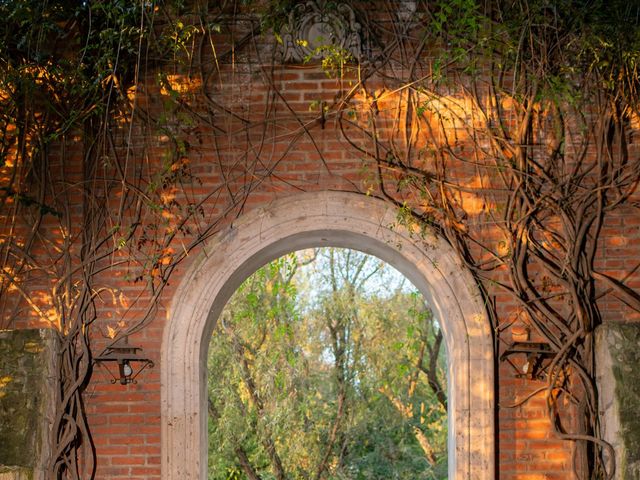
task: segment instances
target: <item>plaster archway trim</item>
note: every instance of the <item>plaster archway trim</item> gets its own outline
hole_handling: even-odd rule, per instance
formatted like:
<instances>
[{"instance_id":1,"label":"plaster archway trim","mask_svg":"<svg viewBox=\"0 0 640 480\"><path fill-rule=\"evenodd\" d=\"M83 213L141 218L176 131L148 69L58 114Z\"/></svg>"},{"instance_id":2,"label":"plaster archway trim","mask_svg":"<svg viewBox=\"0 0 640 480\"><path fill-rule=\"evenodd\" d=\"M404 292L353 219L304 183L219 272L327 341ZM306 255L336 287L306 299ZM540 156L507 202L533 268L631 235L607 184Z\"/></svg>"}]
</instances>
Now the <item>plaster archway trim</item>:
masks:
<instances>
[{"instance_id":1,"label":"plaster archway trim","mask_svg":"<svg viewBox=\"0 0 640 480\"><path fill-rule=\"evenodd\" d=\"M216 320L228 299L243 280L266 262L294 250L325 245L353 248L378 256L405 274L426 297L440 321L447 346L449 371L449 478L489 480L494 478L494 369L492 336L489 321L478 286L449 245L432 231L418 236L397 223L397 210L383 201L357 194L341 192L317 192L300 194L280 199L246 214L207 244L185 274L175 294L167 316L161 355L161 413L162 477L169 480L206 479L206 357L209 339Z\"/></svg>"}]
</instances>

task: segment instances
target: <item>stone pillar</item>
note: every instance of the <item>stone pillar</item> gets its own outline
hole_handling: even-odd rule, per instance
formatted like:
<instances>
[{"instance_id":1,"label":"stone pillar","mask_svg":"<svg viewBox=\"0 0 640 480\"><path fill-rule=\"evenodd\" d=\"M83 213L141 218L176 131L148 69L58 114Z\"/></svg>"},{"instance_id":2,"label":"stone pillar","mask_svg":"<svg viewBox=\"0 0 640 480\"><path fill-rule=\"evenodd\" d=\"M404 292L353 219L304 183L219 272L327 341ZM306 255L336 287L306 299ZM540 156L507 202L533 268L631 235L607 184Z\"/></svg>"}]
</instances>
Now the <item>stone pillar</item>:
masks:
<instances>
[{"instance_id":1,"label":"stone pillar","mask_svg":"<svg viewBox=\"0 0 640 480\"><path fill-rule=\"evenodd\" d=\"M10 330L0 331L0 440L0 480L44 479L46 465L50 454L49 447L49 434L53 418L56 369L56 333L48 328L38 330Z\"/></svg>"},{"instance_id":2,"label":"stone pillar","mask_svg":"<svg viewBox=\"0 0 640 480\"><path fill-rule=\"evenodd\" d=\"M0 466L0 480L31 480L33 477L33 469L29 468L17 467L12 467Z\"/></svg>"},{"instance_id":3,"label":"stone pillar","mask_svg":"<svg viewBox=\"0 0 640 480\"><path fill-rule=\"evenodd\" d=\"M620 324L610 323L599 326L596 335L596 356L597 380L600 396L600 412L603 437L615 448L616 466L616 480L640 480L640 324Z\"/></svg>"}]
</instances>

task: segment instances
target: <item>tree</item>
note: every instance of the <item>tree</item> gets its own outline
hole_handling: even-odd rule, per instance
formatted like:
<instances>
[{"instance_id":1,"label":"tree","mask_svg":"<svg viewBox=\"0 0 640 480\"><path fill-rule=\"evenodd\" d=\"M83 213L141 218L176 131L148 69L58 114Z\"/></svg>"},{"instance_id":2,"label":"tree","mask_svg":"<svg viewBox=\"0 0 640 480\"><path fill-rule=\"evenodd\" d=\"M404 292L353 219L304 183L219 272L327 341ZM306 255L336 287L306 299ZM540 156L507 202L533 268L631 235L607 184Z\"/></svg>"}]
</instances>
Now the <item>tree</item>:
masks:
<instances>
[{"instance_id":1,"label":"tree","mask_svg":"<svg viewBox=\"0 0 640 480\"><path fill-rule=\"evenodd\" d=\"M220 479L235 475L239 478L320 479L446 478L446 392L442 335L423 299L381 261L355 251L330 248L315 251L310 259L290 254L267 265L246 280L230 300L214 331L209 349L210 479Z\"/></svg>"}]
</instances>

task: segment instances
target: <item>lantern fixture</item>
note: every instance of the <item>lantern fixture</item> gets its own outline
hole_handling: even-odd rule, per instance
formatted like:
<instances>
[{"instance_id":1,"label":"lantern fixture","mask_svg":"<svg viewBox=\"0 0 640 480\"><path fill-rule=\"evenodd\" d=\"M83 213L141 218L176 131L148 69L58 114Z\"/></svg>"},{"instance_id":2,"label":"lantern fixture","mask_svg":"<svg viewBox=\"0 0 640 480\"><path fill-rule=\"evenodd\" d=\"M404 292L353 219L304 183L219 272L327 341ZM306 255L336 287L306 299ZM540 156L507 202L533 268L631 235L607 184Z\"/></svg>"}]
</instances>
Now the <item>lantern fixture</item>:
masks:
<instances>
[{"instance_id":1,"label":"lantern fixture","mask_svg":"<svg viewBox=\"0 0 640 480\"><path fill-rule=\"evenodd\" d=\"M117 378L107 366L107 369L112 377L112 383L118 382L122 385L136 383L135 379L144 369L148 367L152 368L154 365L153 361L139 354L143 349L140 347L128 345L128 337L125 336L120 338L107 347L101 354L94 358L95 364L113 362L118 364L118 376ZM134 362L139 364L137 371L133 367Z\"/></svg>"}]
</instances>

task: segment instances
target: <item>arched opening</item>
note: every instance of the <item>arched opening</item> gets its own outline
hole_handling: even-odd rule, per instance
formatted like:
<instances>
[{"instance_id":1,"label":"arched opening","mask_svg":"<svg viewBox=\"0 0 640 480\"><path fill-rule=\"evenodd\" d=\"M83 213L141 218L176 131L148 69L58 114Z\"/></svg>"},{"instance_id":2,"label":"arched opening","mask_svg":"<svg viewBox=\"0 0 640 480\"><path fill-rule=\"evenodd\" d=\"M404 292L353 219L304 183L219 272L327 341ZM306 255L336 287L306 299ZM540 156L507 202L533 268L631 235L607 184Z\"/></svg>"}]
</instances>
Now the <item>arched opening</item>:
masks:
<instances>
[{"instance_id":1,"label":"arched opening","mask_svg":"<svg viewBox=\"0 0 640 480\"><path fill-rule=\"evenodd\" d=\"M432 232L416 234L397 224L397 211L384 202L356 194L332 192L302 194L275 201L246 215L206 246L185 276L175 295L164 334L162 353L162 476L168 479L206 479L207 459L206 404L206 359L208 342L217 319L227 301L245 278L264 264L293 250L329 245L355 249L374 255L395 267L419 289L440 320L448 353L449 479L493 479L494 473L494 397L492 336L489 323L477 285L445 242Z\"/></svg>"},{"instance_id":2,"label":"arched opening","mask_svg":"<svg viewBox=\"0 0 640 480\"><path fill-rule=\"evenodd\" d=\"M390 265L373 256L354 250L328 246L289 253L261 267L246 279L230 299L215 325L208 352L208 478L217 480L275 478L280 480L297 479L355 478L372 480L407 479L447 479L447 363L442 331L428 304L412 283Z\"/></svg>"}]
</instances>

